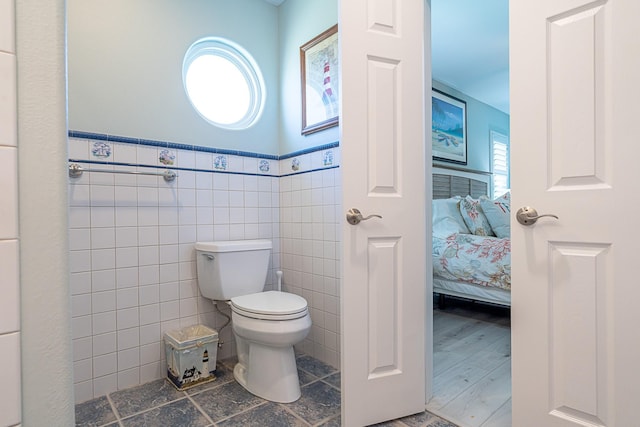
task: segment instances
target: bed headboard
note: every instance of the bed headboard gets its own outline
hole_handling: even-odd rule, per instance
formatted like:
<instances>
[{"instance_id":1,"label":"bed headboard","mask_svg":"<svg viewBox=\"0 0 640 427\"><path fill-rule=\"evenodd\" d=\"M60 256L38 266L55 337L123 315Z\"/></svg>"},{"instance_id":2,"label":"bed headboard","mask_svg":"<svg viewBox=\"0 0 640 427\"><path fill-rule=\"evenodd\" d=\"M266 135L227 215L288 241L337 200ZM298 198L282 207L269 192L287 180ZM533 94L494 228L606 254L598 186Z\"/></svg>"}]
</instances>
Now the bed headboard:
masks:
<instances>
[{"instance_id":1,"label":"bed headboard","mask_svg":"<svg viewBox=\"0 0 640 427\"><path fill-rule=\"evenodd\" d=\"M480 196L489 194L489 185L491 177L490 173L484 172L467 171L456 168L450 168L439 165L436 168L435 164L432 169L433 187L433 199L440 199L449 198L455 196L462 196L471 195L474 199Z\"/></svg>"}]
</instances>

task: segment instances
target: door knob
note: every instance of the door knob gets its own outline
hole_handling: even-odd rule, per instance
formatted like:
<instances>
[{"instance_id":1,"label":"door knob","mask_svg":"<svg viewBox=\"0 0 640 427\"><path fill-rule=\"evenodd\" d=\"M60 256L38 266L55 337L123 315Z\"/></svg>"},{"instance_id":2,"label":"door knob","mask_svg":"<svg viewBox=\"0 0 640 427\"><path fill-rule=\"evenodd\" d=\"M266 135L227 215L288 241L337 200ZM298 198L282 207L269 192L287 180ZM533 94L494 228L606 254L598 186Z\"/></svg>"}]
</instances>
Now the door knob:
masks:
<instances>
[{"instance_id":1,"label":"door knob","mask_svg":"<svg viewBox=\"0 0 640 427\"><path fill-rule=\"evenodd\" d=\"M374 217L381 218L383 217L381 215L373 214L366 217L363 217L362 213L356 208L352 208L350 209L349 209L346 215L347 221L352 225L356 225L362 221L367 220Z\"/></svg>"},{"instance_id":2,"label":"door knob","mask_svg":"<svg viewBox=\"0 0 640 427\"><path fill-rule=\"evenodd\" d=\"M538 213L533 207L526 206L519 209L516 213L516 217L519 223L523 225L528 226L535 224L539 218L546 217L552 217L556 219L559 219L557 215L552 214L548 214L538 215Z\"/></svg>"}]
</instances>

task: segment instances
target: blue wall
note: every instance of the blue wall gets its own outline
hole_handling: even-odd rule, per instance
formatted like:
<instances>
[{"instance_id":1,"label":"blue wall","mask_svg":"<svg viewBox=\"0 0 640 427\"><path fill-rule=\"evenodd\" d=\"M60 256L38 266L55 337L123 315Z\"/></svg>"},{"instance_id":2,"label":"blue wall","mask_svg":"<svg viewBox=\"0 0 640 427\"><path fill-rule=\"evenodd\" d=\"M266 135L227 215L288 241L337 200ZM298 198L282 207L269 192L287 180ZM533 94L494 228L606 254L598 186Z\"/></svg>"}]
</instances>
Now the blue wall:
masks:
<instances>
[{"instance_id":1,"label":"blue wall","mask_svg":"<svg viewBox=\"0 0 640 427\"><path fill-rule=\"evenodd\" d=\"M440 91L460 99L466 102L467 126L467 151L468 161L465 168L489 172L491 171L490 158L491 154L490 133L493 130L508 136L510 135L509 115L477 100L468 96L467 95L437 81L433 81L432 86ZM440 164L448 164L443 162L434 162Z\"/></svg>"},{"instance_id":2,"label":"blue wall","mask_svg":"<svg viewBox=\"0 0 640 427\"><path fill-rule=\"evenodd\" d=\"M338 0L287 0L278 8L262 0L190 0L186 2L171 0L68 0L68 68L69 128L73 130L275 155L282 155L339 141L339 128L335 127L306 136L301 135L301 107L299 47L338 22ZM223 130L211 125L198 115L187 100L182 83L182 62L185 51L196 40L209 34L226 37L240 44L254 56L263 72L267 88L267 100L264 113L258 123L249 129L241 131ZM433 87L467 102L468 168L489 172L490 129L509 135L509 116L434 80Z\"/></svg>"},{"instance_id":3,"label":"blue wall","mask_svg":"<svg viewBox=\"0 0 640 427\"><path fill-rule=\"evenodd\" d=\"M338 5L337 0L287 0L280 7L280 35L281 71L280 81L281 91L281 132L280 153L284 154L301 150L316 146L334 142L339 140L339 128L335 127L319 132L305 136L301 136L301 95L300 62L299 50L301 46L338 22Z\"/></svg>"},{"instance_id":4,"label":"blue wall","mask_svg":"<svg viewBox=\"0 0 640 427\"><path fill-rule=\"evenodd\" d=\"M279 56L278 8L262 0L191 0L187 1L165 0L67 0L68 36L68 82L69 128L73 130L164 141L185 144L279 155ZM247 130L234 131L220 129L203 120L190 104L183 89L182 64L185 52L191 44L200 38L213 35L228 38L243 46L259 63L267 88L267 98L264 112L259 122Z\"/></svg>"}]
</instances>

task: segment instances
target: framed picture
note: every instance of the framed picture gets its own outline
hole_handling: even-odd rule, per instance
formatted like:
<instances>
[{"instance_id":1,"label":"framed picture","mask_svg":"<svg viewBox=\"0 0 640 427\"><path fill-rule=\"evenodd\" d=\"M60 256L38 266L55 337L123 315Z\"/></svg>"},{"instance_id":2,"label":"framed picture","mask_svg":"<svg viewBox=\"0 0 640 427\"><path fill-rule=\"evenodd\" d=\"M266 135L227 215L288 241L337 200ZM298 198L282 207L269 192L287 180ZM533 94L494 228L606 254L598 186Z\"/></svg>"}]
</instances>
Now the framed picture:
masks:
<instances>
[{"instance_id":1,"label":"framed picture","mask_svg":"<svg viewBox=\"0 0 640 427\"><path fill-rule=\"evenodd\" d=\"M466 120L466 103L461 100L432 88L432 153L434 160L437 160L467 165L467 143Z\"/></svg>"},{"instance_id":2,"label":"framed picture","mask_svg":"<svg viewBox=\"0 0 640 427\"><path fill-rule=\"evenodd\" d=\"M338 25L335 25L300 47L301 81L302 113L302 135L311 134L338 125L339 117L339 65L338 42Z\"/></svg>"}]
</instances>

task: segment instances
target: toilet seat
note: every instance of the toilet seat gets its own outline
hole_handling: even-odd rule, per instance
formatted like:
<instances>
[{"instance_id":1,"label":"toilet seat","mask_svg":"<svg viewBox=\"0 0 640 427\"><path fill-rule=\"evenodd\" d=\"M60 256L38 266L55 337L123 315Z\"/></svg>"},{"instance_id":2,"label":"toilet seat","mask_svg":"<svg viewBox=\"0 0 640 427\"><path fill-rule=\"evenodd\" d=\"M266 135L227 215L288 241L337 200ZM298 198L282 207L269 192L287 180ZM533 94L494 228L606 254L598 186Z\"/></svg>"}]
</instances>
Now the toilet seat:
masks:
<instances>
[{"instance_id":1,"label":"toilet seat","mask_svg":"<svg viewBox=\"0 0 640 427\"><path fill-rule=\"evenodd\" d=\"M307 301L303 298L297 295L284 292L268 291L235 297L231 299L231 309L238 314L247 317L265 320L289 320L301 318L308 314Z\"/></svg>"}]
</instances>

